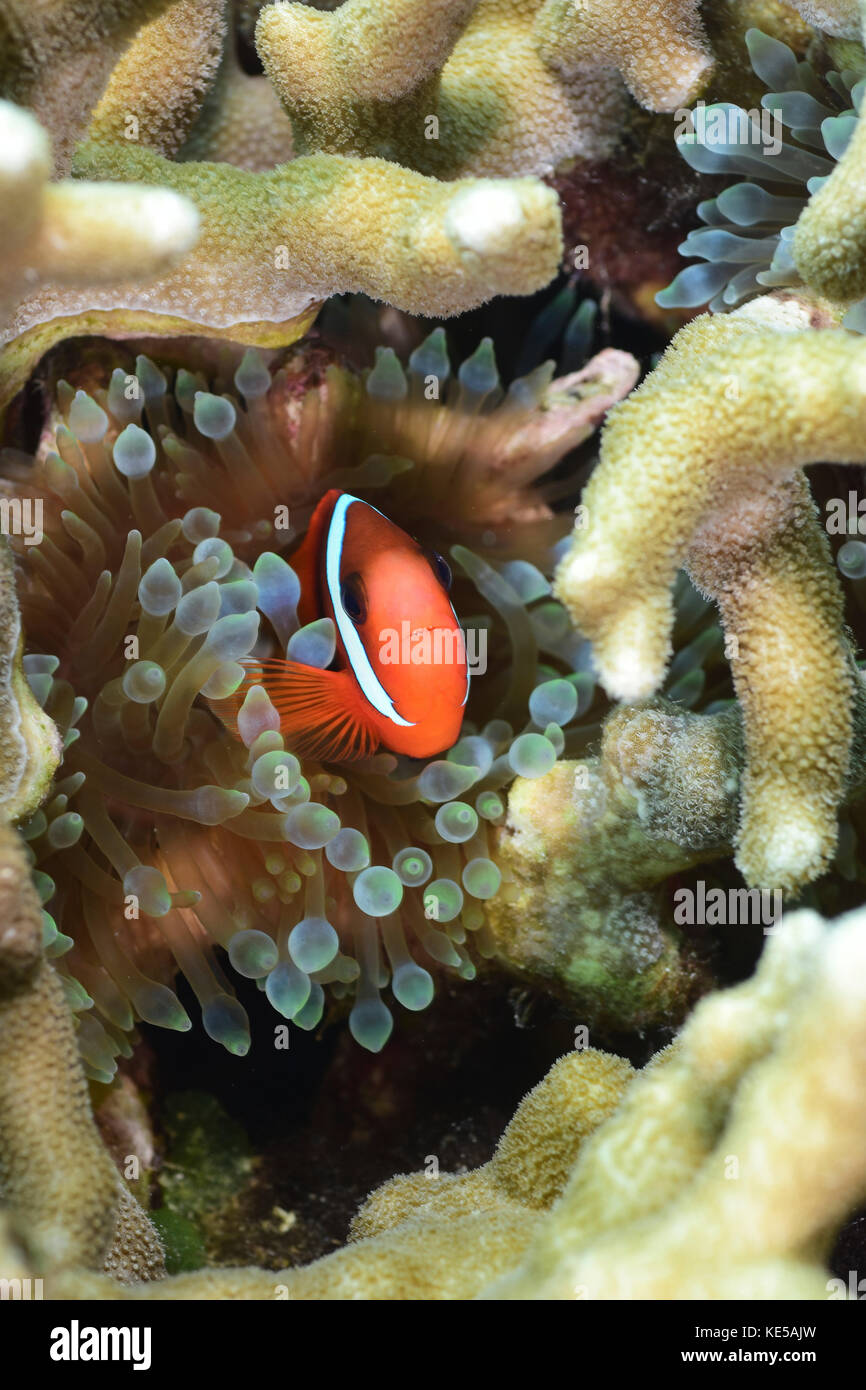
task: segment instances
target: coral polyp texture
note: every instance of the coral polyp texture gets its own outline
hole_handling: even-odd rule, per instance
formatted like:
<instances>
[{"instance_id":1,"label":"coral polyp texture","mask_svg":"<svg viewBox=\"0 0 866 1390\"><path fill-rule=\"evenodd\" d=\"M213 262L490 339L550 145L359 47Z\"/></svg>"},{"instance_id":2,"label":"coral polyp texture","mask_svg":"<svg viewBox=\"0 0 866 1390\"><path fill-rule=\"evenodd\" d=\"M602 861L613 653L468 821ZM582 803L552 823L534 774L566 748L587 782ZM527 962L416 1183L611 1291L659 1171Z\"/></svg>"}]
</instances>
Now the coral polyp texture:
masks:
<instances>
[{"instance_id":1,"label":"coral polyp texture","mask_svg":"<svg viewBox=\"0 0 866 1390\"><path fill-rule=\"evenodd\" d=\"M592 642L597 668L610 695L631 701L658 689L671 655L672 582L684 562L694 581L719 606L734 683L743 710L746 756L736 860L749 883L793 892L826 869L837 843L837 811L844 789L852 737L852 710L858 675L843 623L841 591L802 468L829 459L850 463L865 461L861 417L866 369L866 345L843 330L809 330L809 307L794 301L760 300L728 317L702 317L679 333L651 377L611 415L603 437L601 461L583 496L587 517L557 575L557 592Z\"/></svg>"},{"instance_id":2,"label":"coral polyp texture","mask_svg":"<svg viewBox=\"0 0 866 1390\"><path fill-rule=\"evenodd\" d=\"M0 847L0 1040L5 1062L0 1077L0 1195L37 1268L103 1267L118 1278L136 1281L164 1274L161 1244L145 1215L120 1178L94 1124L73 1021L59 978L42 953L47 923L20 838L4 826Z\"/></svg>"},{"instance_id":3,"label":"coral polyp texture","mask_svg":"<svg viewBox=\"0 0 866 1390\"><path fill-rule=\"evenodd\" d=\"M198 215L191 203L169 190L157 187L97 185L69 179L50 184L50 143L37 121L23 109L0 100L0 234L3 238L4 256L0 276L0 323L8 318L21 295L22 285L31 291L43 281L80 288L134 276L156 276L196 243L199 227Z\"/></svg>"},{"instance_id":4,"label":"coral polyp texture","mask_svg":"<svg viewBox=\"0 0 866 1390\"><path fill-rule=\"evenodd\" d=\"M0 821L5 825L31 813L43 798L59 761L62 746L57 731L35 701L24 677L21 662L23 642L12 558L5 541L0 544L0 691L0 736L3 751L0 766Z\"/></svg>"},{"instance_id":5,"label":"coral polyp texture","mask_svg":"<svg viewBox=\"0 0 866 1390\"><path fill-rule=\"evenodd\" d=\"M859 0L793 0L793 6L808 23L832 36L850 39L858 39L861 33L861 18L862 6Z\"/></svg>"},{"instance_id":6,"label":"coral polyp texture","mask_svg":"<svg viewBox=\"0 0 866 1390\"><path fill-rule=\"evenodd\" d=\"M279 1014L310 1030L321 1020L327 985L335 998L354 996L348 1023L359 1043L378 1051L392 1030L392 1015L379 996L386 981L404 1009L422 1010L433 996L432 961L471 979L474 952L492 952L484 909L502 881L493 850L507 782L546 773L567 745L567 727L593 699L586 644L549 597L553 548L565 529L533 487L536 477L589 434L602 412L635 381L635 363L625 354L605 353L581 371L552 382L552 364L502 391L489 341L461 366L444 399L426 399L425 385L451 376L443 333L437 329L412 355L408 377L390 349L365 379L302 355L272 376L254 352L243 357L225 391L182 369L170 380L148 357L91 393L60 383L56 408L34 465L11 460L16 498L45 498L44 539L38 547L19 543L28 644L24 665L32 690L64 735L64 763L44 805L23 827L47 910L47 949L62 971L90 1072L107 1081L135 1017L184 1031L191 1023L170 985L178 968L194 987L208 1034L238 1054L249 1048L248 1023L213 949L220 945L239 974L259 981ZM454 587L466 624L482 633L487 665L475 679L461 738L443 756L421 761L382 755L342 766L293 755L264 685L253 686L242 702L235 739L212 712L245 677L241 660L279 655L321 669L334 658L334 625L328 618L299 627L300 580L282 553L298 545L319 497L331 486L365 494L416 535L473 542L450 547L462 575Z\"/></svg>"},{"instance_id":7,"label":"coral polyp texture","mask_svg":"<svg viewBox=\"0 0 866 1390\"><path fill-rule=\"evenodd\" d=\"M297 3L265 5L260 14L255 36L264 65L291 118L299 150L383 156L444 177L474 174L550 173L567 158L604 158L613 151L624 119L627 89L644 107L668 112L697 96L713 67L695 2L614 5L608 0L458 0L418 6L409 0L372 4L365 0L349 0L332 14L323 14Z\"/></svg>"}]
</instances>

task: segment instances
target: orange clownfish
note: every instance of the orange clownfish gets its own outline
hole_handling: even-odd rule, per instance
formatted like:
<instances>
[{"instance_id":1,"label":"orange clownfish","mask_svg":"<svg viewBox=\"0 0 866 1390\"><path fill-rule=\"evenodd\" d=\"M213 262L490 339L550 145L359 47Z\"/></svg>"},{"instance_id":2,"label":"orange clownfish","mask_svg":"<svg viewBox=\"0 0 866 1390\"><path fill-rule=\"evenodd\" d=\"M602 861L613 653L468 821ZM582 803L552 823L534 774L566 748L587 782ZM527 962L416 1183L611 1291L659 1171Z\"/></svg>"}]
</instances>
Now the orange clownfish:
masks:
<instances>
[{"instance_id":1,"label":"orange clownfish","mask_svg":"<svg viewBox=\"0 0 866 1390\"><path fill-rule=\"evenodd\" d=\"M334 488L324 495L314 512L302 544L290 560L302 586L298 614L302 626L322 616L332 618L337 634L333 667L324 670L281 658L244 661L248 672L237 692L216 711L236 731L236 715L250 687L262 684L280 717L280 729L290 750L326 761L348 761L369 756L379 747L414 757L427 757L451 748L459 733L470 686L463 635L449 597L451 571L440 555L422 546L370 504Z\"/></svg>"}]
</instances>

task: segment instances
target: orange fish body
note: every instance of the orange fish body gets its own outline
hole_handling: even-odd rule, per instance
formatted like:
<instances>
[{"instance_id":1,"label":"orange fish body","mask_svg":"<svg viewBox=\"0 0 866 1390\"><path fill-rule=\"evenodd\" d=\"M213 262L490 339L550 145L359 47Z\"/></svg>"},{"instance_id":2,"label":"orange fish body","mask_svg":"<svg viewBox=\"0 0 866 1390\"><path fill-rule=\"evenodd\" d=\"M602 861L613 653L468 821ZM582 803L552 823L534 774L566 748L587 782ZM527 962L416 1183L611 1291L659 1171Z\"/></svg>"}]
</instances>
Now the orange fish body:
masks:
<instances>
[{"instance_id":1,"label":"orange fish body","mask_svg":"<svg viewBox=\"0 0 866 1390\"><path fill-rule=\"evenodd\" d=\"M247 676L230 701L214 702L215 711L236 731L236 714L252 685L263 685L280 716L280 727L289 749L327 761L348 761L369 755L380 747L414 757L428 757L448 749L458 737L470 681L463 637L448 594L450 575L444 560L425 549L371 505L339 490L330 490L317 505L304 540L290 561L301 582L299 618L303 625L322 617L331 617L336 629L335 669L324 670L279 658L246 662Z\"/></svg>"}]
</instances>

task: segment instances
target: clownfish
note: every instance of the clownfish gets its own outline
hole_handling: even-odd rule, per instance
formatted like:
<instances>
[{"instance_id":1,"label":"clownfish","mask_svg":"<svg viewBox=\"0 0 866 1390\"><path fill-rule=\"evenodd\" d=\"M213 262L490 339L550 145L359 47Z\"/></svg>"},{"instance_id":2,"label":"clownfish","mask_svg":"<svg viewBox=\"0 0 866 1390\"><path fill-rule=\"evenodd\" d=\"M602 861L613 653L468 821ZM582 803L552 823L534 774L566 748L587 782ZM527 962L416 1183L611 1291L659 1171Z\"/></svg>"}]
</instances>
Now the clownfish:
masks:
<instances>
[{"instance_id":1,"label":"clownfish","mask_svg":"<svg viewBox=\"0 0 866 1390\"><path fill-rule=\"evenodd\" d=\"M302 585L297 615L302 626L324 616L332 619L336 632L336 654L331 669L321 669L283 658L243 660L247 675L231 698L210 705L236 735L237 714L250 687L262 685L280 716L280 729L290 750L326 761L347 761L367 757L380 748L422 759L450 748L459 735L470 685L464 638L449 597L451 573L441 555L421 545L369 503L334 488L324 495L314 512L302 544L289 560Z\"/></svg>"}]
</instances>

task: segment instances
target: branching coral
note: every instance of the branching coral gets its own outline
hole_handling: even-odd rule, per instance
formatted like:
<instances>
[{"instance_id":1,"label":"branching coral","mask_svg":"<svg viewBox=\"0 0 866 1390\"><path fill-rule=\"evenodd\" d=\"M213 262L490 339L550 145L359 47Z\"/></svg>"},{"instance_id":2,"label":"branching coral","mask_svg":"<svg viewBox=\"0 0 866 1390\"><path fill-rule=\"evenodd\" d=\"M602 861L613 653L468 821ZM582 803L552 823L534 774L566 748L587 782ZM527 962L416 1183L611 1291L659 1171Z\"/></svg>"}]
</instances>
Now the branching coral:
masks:
<instances>
[{"instance_id":1,"label":"branching coral","mask_svg":"<svg viewBox=\"0 0 866 1390\"><path fill-rule=\"evenodd\" d=\"M71 1272L50 1281L57 1297L127 1299L512 1298L595 1299L826 1298L828 1272L822 1267L840 1223L866 1194L862 1123L866 1092L861 1058L866 1039L866 936L862 911L829 926L810 911L789 915L771 939L753 980L703 1000L679 1038L637 1075L618 1058L589 1050L564 1057L522 1103L490 1163L466 1176L400 1176L373 1194L356 1218L351 1245L305 1268L292 1270L205 1270L125 1291L104 1277Z\"/></svg>"},{"instance_id":2,"label":"branching coral","mask_svg":"<svg viewBox=\"0 0 866 1390\"><path fill-rule=\"evenodd\" d=\"M263 7L256 28L256 43L266 71L292 119L299 150L397 158L413 140L422 149L424 116L436 115L439 74L475 6L475 0L437 0L420 7L407 0L348 0L334 13L326 14L300 4L276 4ZM459 156L455 150L450 156L456 166Z\"/></svg>"},{"instance_id":3,"label":"branching coral","mask_svg":"<svg viewBox=\"0 0 866 1390\"><path fill-rule=\"evenodd\" d=\"M618 5L609 0L347 0L343 6L255 5L264 77L242 69L223 0L162 0L141 7L43 4L29 19L18 0L0 0L0 91L13 154L0 155L8 248L0 309L9 318L0 392L7 399L48 346L70 334L205 335L192 354L83 345L63 381L51 356L39 377L49 412L36 456L3 455L3 531L14 531L28 649L24 657L6 553L0 579L0 729L4 744L0 854L0 1244L12 1272L46 1274L49 1296L193 1298L822 1296L832 1232L866 1189L862 1142L866 1000L863 914L829 928L808 913L785 919L750 982L702 1003L679 1039L642 1072L592 1049L565 1056L522 1104L489 1163L471 1173L399 1176L367 1199L344 1249L304 1269L211 1270L165 1280L160 1241L97 1137L84 1076L108 1083L139 1018L183 1031L191 1025L173 985L184 974L210 1036L238 1055L249 1048L249 1023L223 967L257 983L281 1018L313 1030L329 1007L367 1050L381 1050L394 1024L383 990L410 1012L428 1005L440 967L471 980L480 955L560 994L595 1028L670 1026L709 981L705 959L671 924L670 879L735 850L747 882L796 893L831 864L839 807L866 784L866 699L803 468L817 461L861 462L866 344L833 326L865 287L860 242L859 50L849 4L797 6L838 39L817 39L808 63L752 34L751 52L790 131L770 194L752 181L701 207L707 227L685 245L711 263L684 279L690 304L708 288L724 306L800 276L834 303L781 295L683 331L643 387L614 413L554 592L549 582L567 524L550 504L577 491L574 472L539 481L635 383L636 363L612 351L558 380L544 367L502 389L488 339L453 376L442 329L415 348L406 371L390 349L361 377L316 344L268 363L224 341L281 346L300 335L333 290L357 290L421 314L452 314L500 293L529 293L554 275L561 252L557 197L535 177L613 154L625 121L635 151L652 122L627 103L669 112L703 91L714 64L693 0ZM263 686L238 701L236 738L218 718L245 675L240 662L279 654L320 669L334 658L333 626L297 617L303 582L292 555L325 488L356 491L455 561L455 610L486 646L457 743L431 762L382 754L326 764L286 733ZM680 566L720 610L723 630L705 618L667 668L687 608ZM592 660L613 697L670 696L599 719ZM25 106L42 118L76 183L50 183L48 141ZM743 156L698 142L692 162L724 173ZM724 650L741 704L713 702L721 669ZM42 503L37 536L15 522ZM13 413L22 443L31 400Z\"/></svg>"},{"instance_id":4,"label":"branching coral","mask_svg":"<svg viewBox=\"0 0 866 1390\"><path fill-rule=\"evenodd\" d=\"M51 965L40 964L32 983L10 989L7 982L0 997L0 1037L4 1058L0 1097L0 1190L15 1222L26 1238L39 1270L70 1266L101 1268L113 1243L122 1183L93 1123L86 1082L80 1070L75 1028L59 981ZM124 1221L145 1220L127 1193L124 1198ZM147 1277L145 1265L133 1266L127 1277ZM40 922L37 898L34 919Z\"/></svg>"},{"instance_id":5,"label":"branching coral","mask_svg":"<svg viewBox=\"0 0 866 1390\"><path fill-rule=\"evenodd\" d=\"M580 1020L592 1029L625 1029L679 1021L697 992L707 987L708 965L683 939L677 923L675 886L690 869L729 857L736 838L744 748L740 708L734 701L715 711L694 714L668 700L656 699L638 708L618 707L604 722L598 754L576 762L562 761L542 779L512 783L497 856L506 884L487 909L496 958L532 982L564 995ZM854 737L845 795L846 804L861 801L866 780L866 687L861 676L856 685ZM778 906L768 895L736 888L740 924L770 925ZM703 633L694 646L706 645Z\"/></svg>"},{"instance_id":6,"label":"branching coral","mask_svg":"<svg viewBox=\"0 0 866 1390\"><path fill-rule=\"evenodd\" d=\"M564 529L532 484L632 385L637 364L625 354L605 353L583 370L551 383L552 363L501 391L489 340L461 367L453 383L442 329L412 354L408 378L391 350L383 350L363 386L353 374L300 357L273 380L258 356L248 353L219 394L184 369L168 393L166 376L144 357L91 395L60 383L58 406L34 469L13 461L16 495L47 497L44 542L22 550L30 653L24 660L34 691L65 734L64 776L23 830L38 867L37 884L51 912L46 948L61 961L90 1073L106 1081L135 1016L183 1030L190 1022L168 984L181 968L197 993L208 1034L239 1054L249 1047L248 1023L212 951L218 943L241 975L260 980L277 1012L310 1029L322 1018L325 984L337 998L355 993L349 1027L366 1048L381 1049L393 1024L378 992L389 980L398 1003L413 1011L427 1006L434 983L413 952L473 977L467 942L488 953L484 906L502 879L490 853L503 808L499 792L517 773L540 776L566 747L568 726L590 703L594 683L580 668L585 649L526 549L550 572L552 547ZM334 652L315 624L298 629L299 578L281 556L303 535L314 506L328 486L372 494L386 512L420 536L449 535L477 547L456 546L458 607L485 610L466 624L483 631L488 671L478 677L462 736L445 757L423 763L383 756L356 766L327 766L284 745L277 712L260 686L248 694L238 719L242 742L231 738L204 702L229 696L245 673L238 660L284 652L310 665L328 665Z\"/></svg>"},{"instance_id":7,"label":"branching coral","mask_svg":"<svg viewBox=\"0 0 866 1390\"><path fill-rule=\"evenodd\" d=\"M239 100L241 112L272 121L273 105L240 76L233 53L220 65L225 26L222 6L210 0L181 0L153 8L121 58L109 43L116 65L97 106L92 82L76 95L70 129L80 127L82 98L95 105L88 141L79 147L73 167L78 179L135 183L145 180L187 195L199 210L203 233L194 251L170 275L154 276L159 266L145 266L145 285L126 277L130 257L117 250L88 278L101 288L74 292L59 282L27 296L6 331L18 343L4 355L8 390L20 386L30 364L60 337L99 326L103 331L198 332L269 346L292 341L308 326L323 299L333 292L360 290L415 312L441 316L473 306L497 293L528 294L553 278L562 250L556 195L533 179L459 181L447 187L404 162L320 154L265 169L253 158L246 169L188 158L190 153L247 156L249 141L228 138L221 99ZM35 105L57 43L58 15L50 5L28 44L22 19L13 3L9 23L19 41L20 73L10 56L0 90ZM453 6L428 11L432 48L441 61L454 38ZM170 199L164 208L130 209L144 216L144 245L179 205ZM91 219L78 232L87 260L99 264L103 238ZM106 34L131 38L129 17L124 6L105 23ZM286 153L287 131L280 119L273 152ZM88 209L102 205L84 188Z\"/></svg>"},{"instance_id":8,"label":"branching coral","mask_svg":"<svg viewBox=\"0 0 866 1390\"><path fill-rule=\"evenodd\" d=\"M862 910L830 925L809 911L789 915L771 939L753 980L701 1002L674 1047L659 1055L631 1085L618 1111L584 1145L568 1185L518 1272L491 1286L488 1298L827 1298L827 1274L822 1266L843 1217L866 1196L866 1166L862 1141L864 1076L860 1058L866 1042L866 935Z\"/></svg>"},{"instance_id":9,"label":"branching coral","mask_svg":"<svg viewBox=\"0 0 866 1390\"><path fill-rule=\"evenodd\" d=\"M612 67L620 73L637 102L654 111L672 111L690 101L703 88L713 68L700 20L697 0L650 0L646 3L623 5L611 0L546 0L536 22L540 50L546 64L563 73L574 73L590 63Z\"/></svg>"},{"instance_id":10,"label":"branching coral","mask_svg":"<svg viewBox=\"0 0 866 1390\"><path fill-rule=\"evenodd\" d=\"M152 277L164 272L196 242L199 219L191 203L167 188L65 181L49 184L50 154L48 138L31 115L7 102L0 102L0 230L4 251L0 275L0 324L6 319L24 291L31 292L48 279L58 286L88 287L134 276Z\"/></svg>"},{"instance_id":11,"label":"branching coral","mask_svg":"<svg viewBox=\"0 0 866 1390\"><path fill-rule=\"evenodd\" d=\"M40 957L44 917L19 840L7 830L0 851L0 1033L3 1067L0 1076L0 1196L39 1273L66 1267L105 1268L122 1280L143 1280L163 1273L161 1246L143 1212L122 1184L93 1122L86 1082L81 1069L75 1028L61 984L51 965Z\"/></svg>"},{"instance_id":12,"label":"branching coral","mask_svg":"<svg viewBox=\"0 0 866 1390\"><path fill-rule=\"evenodd\" d=\"M51 1281L50 1291L60 1297L203 1299L211 1298L278 1299L460 1299L474 1296L493 1277L513 1269L540 1228L542 1215L561 1193L575 1159L588 1136L613 1113L633 1072L624 1059L589 1050L563 1057L521 1103L489 1163L465 1175L400 1175L372 1194L354 1220L348 1246L304 1268L273 1271L255 1269L209 1270L174 1277L128 1293L104 1278L79 1273Z\"/></svg>"},{"instance_id":13,"label":"branching coral","mask_svg":"<svg viewBox=\"0 0 866 1390\"><path fill-rule=\"evenodd\" d=\"M173 0L80 0L72 8L62 0L46 0L35 7L26 0L4 0L0 8L0 94L34 112L40 123L52 132L57 174L68 174L71 153L107 83L111 73L138 27L168 10Z\"/></svg>"},{"instance_id":14,"label":"branching coral","mask_svg":"<svg viewBox=\"0 0 866 1390\"><path fill-rule=\"evenodd\" d=\"M18 611L11 583L11 567L4 541L0 603L4 617L0 655L4 760L0 836L0 1054L0 1193L6 1216L27 1247L27 1270L38 1273L71 1265L105 1269L122 1282L157 1277L164 1272L161 1244L146 1217L119 1178L94 1126L86 1082L81 1069L77 1034L60 980L43 956L43 942L57 937L32 881L31 859L8 820L31 812L43 796L60 752L56 732L39 708L21 674ZM15 1261L4 1264L4 1277L15 1276Z\"/></svg>"},{"instance_id":15,"label":"branching coral","mask_svg":"<svg viewBox=\"0 0 866 1390\"><path fill-rule=\"evenodd\" d=\"M670 110L696 96L712 67L693 2L615 5L594 0L577 5L556 0L498 0L418 6L407 0L372 5L366 0L350 0L333 14L319 14L299 4L268 5L261 11L256 38L264 64L292 119L300 150L385 156L444 177L478 174L549 173L566 158L605 158L616 142L625 112L623 78L639 101L655 110Z\"/></svg>"},{"instance_id":16,"label":"branching coral","mask_svg":"<svg viewBox=\"0 0 866 1390\"><path fill-rule=\"evenodd\" d=\"M201 222L201 239L169 274L147 284L126 281L75 292L53 285L28 297L13 317L7 333L16 340L4 354L0 382L5 399L22 384L33 361L63 336L90 331L128 334L131 328L158 334L194 333L270 345L293 341L310 325L324 298L338 290L359 290L426 314L451 314L501 292L527 294L554 276L560 253L559 218L555 195L534 180L515 180L506 184L471 181L447 185L382 161L313 156L258 174L217 164L174 163L146 150L91 144L80 147L75 168L80 177L156 183L196 205ZM171 208L182 206L173 194Z\"/></svg>"},{"instance_id":17,"label":"branching coral","mask_svg":"<svg viewBox=\"0 0 866 1390\"><path fill-rule=\"evenodd\" d=\"M132 139L172 157L180 150L216 77L226 43L227 29L224 0L176 0L163 6L162 12L142 25L117 64L93 112L88 134L90 139L113 142Z\"/></svg>"},{"instance_id":18,"label":"branching coral","mask_svg":"<svg viewBox=\"0 0 866 1390\"><path fill-rule=\"evenodd\" d=\"M78 176L156 182L189 196L203 220L201 240L170 277L140 289L128 284L77 301L30 301L14 326L22 331L53 308L62 313L121 307L171 314L218 331L259 321L301 320L329 294L352 290L387 299L412 313L450 314L484 301L496 292L526 294L548 282L556 272L560 247L558 213L554 195L535 180L441 183L384 161L320 156L302 157L267 173L256 174L215 164L173 163L148 151L92 142L79 147L75 164Z\"/></svg>"},{"instance_id":19,"label":"branching coral","mask_svg":"<svg viewBox=\"0 0 866 1390\"><path fill-rule=\"evenodd\" d=\"M611 153L622 124L626 81L641 101L661 110L693 97L711 67L693 0L654 6L649 30L642 7L619 8L597 0L574 12L551 0L484 0L428 5L352 0L330 15L299 5L265 6L258 20L258 43L267 71L292 116L294 139L265 78L242 74L220 0L167 0L146 7L136 30L128 5L81 6L67 27L56 5L46 5L30 27L16 0L3 9L10 40L0 91L40 113L55 137L63 171L89 117L88 139L74 156L74 173L84 180L149 181L188 196L201 215L203 238L171 275L147 263L134 285L125 273L138 254L128 238L112 237L110 257L92 220L77 233L96 291L72 292L60 276L43 292L30 292L7 330L18 346L5 356L6 392L19 387L31 363L61 337L77 331L207 332L269 347L299 337L328 293L358 289L412 311L436 316L472 307L496 293L527 294L552 279L562 251L556 198L536 181L489 182L488 176L550 172L563 160ZM156 205L131 206L147 246L164 218ZM98 60L80 70L95 31L106 39ZM243 171L211 161L235 160ZM60 60L61 32L68 50Z\"/></svg>"},{"instance_id":20,"label":"branching coral","mask_svg":"<svg viewBox=\"0 0 866 1390\"><path fill-rule=\"evenodd\" d=\"M836 812L844 787L852 735L853 658L842 628L842 597L801 469L822 460L864 461L861 415L866 367L866 344L842 331L806 331L809 309L794 302L760 301L726 318L703 317L680 332L656 370L630 399L612 414L603 439L601 461L584 495L586 522L558 573L557 591L593 644L598 671L615 698L638 699L659 687L670 655L671 587L677 568L685 562L699 587L719 604L736 690L743 709L746 761L736 861L750 884L792 891L825 869L836 845Z\"/></svg>"}]
</instances>

